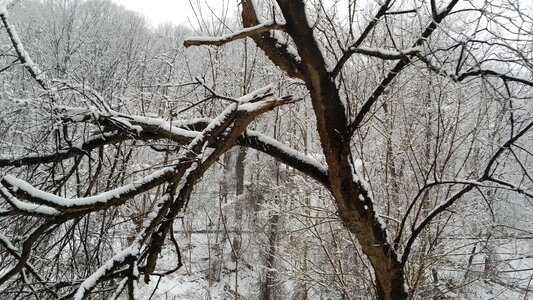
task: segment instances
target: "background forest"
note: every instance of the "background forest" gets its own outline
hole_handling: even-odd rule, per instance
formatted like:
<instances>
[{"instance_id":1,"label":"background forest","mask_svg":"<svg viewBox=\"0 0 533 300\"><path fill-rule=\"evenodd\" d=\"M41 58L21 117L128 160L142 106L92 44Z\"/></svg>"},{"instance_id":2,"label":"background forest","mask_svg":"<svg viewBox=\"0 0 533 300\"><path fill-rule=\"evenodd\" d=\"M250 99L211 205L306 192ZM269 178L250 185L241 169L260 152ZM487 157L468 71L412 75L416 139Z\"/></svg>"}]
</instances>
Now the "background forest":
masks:
<instances>
[{"instance_id":1,"label":"background forest","mask_svg":"<svg viewBox=\"0 0 533 300\"><path fill-rule=\"evenodd\" d=\"M523 1L390 0L372 1L241 1L236 12L209 11L205 3L183 2L197 7L192 26L151 25L144 17L106 0L23 0L6 3L0 14L0 299L516 299L533 299L533 134L533 10Z\"/></svg>"}]
</instances>

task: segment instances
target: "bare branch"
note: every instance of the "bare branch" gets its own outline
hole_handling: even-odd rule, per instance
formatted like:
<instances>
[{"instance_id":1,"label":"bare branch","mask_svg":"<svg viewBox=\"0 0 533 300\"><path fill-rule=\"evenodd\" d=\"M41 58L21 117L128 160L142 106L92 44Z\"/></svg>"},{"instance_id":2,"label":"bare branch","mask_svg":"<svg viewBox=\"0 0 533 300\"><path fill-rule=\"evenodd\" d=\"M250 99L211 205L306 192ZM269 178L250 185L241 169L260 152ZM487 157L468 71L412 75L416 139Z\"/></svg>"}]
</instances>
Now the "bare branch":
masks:
<instances>
[{"instance_id":1,"label":"bare branch","mask_svg":"<svg viewBox=\"0 0 533 300\"><path fill-rule=\"evenodd\" d=\"M386 88L396 77L411 61L409 57L403 57L392 69L376 88L372 94L363 105L354 119L349 126L348 132L350 137L352 136L379 97L383 94ZM437 29L437 25L447 16L458 2L460 0L452 0L448 5L441 13L437 14L428 26L414 44L412 48L420 47L433 33Z\"/></svg>"},{"instance_id":2,"label":"bare branch","mask_svg":"<svg viewBox=\"0 0 533 300\"><path fill-rule=\"evenodd\" d=\"M348 60L355 52L349 49L356 49L360 47L362 43L378 23L382 17L386 14L390 4L392 0L388 0L383 3L378 11L371 21L369 22L367 26L363 31L358 39L352 44L348 47L348 51L346 51L337 63L331 73L332 77L337 77L344 65Z\"/></svg>"},{"instance_id":3,"label":"bare branch","mask_svg":"<svg viewBox=\"0 0 533 300\"><path fill-rule=\"evenodd\" d=\"M531 122L521 130L521 131L511 138L499 148L488 162L483 175L477 181L465 182L458 181L458 184L462 184L466 185L462 189L452 196L444 201L432 210L420 223L412 232L405 246L401 260L403 265L405 265L411 250L411 246L426 226L430 224L432 220L446 210L465 194L484 181L492 181L504 186L510 187L515 191L521 193L525 193L513 185L503 181L491 178L490 174L493 165L505 150L507 149L521 137L525 135L533 126L533 122ZM402 226L405 222L405 217L402 221ZM428 187L434 185L429 183ZM410 207L411 208L414 203L412 203ZM409 209L407 213L405 216L409 213Z\"/></svg>"}]
</instances>

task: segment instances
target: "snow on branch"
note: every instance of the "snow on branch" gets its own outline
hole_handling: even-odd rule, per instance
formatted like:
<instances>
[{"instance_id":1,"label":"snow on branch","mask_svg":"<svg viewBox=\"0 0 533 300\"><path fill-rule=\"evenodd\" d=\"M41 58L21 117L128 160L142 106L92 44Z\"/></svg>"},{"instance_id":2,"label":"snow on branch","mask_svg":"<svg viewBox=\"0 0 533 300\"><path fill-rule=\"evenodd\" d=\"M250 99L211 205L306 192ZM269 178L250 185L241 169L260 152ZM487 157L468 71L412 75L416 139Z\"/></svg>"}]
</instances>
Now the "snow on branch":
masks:
<instances>
[{"instance_id":1,"label":"snow on branch","mask_svg":"<svg viewBox=\"0 0 533 300\"><path fill-rule=\"evenodd\" d=\"M195 158L201 155L206 145L219 136L231 133L236 128L231 128L228 133L226 129L235 121L238 104L256 100L259 97L269 96L271 86L258 90L241 98L239 102L233 103L226 108L218 117L214 119L204 128L202 132L195 136L190 142L185 153L180 157L180 163L168 169L172 170L172 182L164 196L160 198L147 217L139 233L131 245L118 253L84 281L80 286L76 292L75 299L83 299L87 292L91 291L97 285L99 281L113 270L131 261L135 261L147 239L152 235L154 229L161 223L166 211L171 205L175 206L174 211L178 211L184 200L181 196L182 190L186 185L188 190L192 189L192 185L188 186L181 178L188 177L195 171L199 169L200 163ZM152 241L144 274L148 277L153 270L159 252L158 243ZM173 190L179 185L180 187L180 196L175 200L178 205L170 203L176 199L171 195ZM164 238L164 235L152 237L154 239L159 239ZM167 219L173 219L167 215Z\"/></svg>"},{"instance_id":2,"label":"snow on branch","mask_svg":"<svg viewBox=\"0 0 533 300\"><path fill-rule=\"evenodd\" d=\"M4 187L0 185L0 195L12 206L15 211L23 214L34 215L39 215L47 217L58 215L60 213L55 209L44 205L40 205L32 203L28 203L21 201L15 197Z\"/></svg>"},{"instance_id":3,"label":"snow on branch","mask_svg":"<svg viewBox=\"0 0 533 300\"><path fill-rule=\"evenodd\" d=\"M239 31L233 33L227 34L217 37L203 37L205 36L191 37L184 41L184 46L187 47L193 46L206 45L221 46L225 44L236 40L245 38L253 35L257 35L271 30L284 30L284 24L277 23L273 20L269 20L261 23L257 25L251 27L247 27Z\"/></svg>"},{"instance_id":4,"label":"snow on branch","mask_svg":"<svg viewBox=\"0 0 533 300\"><path fill-rule=\"evenodd\" d=\"M289 76L304 79L301 63L301 59L296 49L288 44L278 31L274 30L272 31L266 31L258 35L253 35L251 36L258 47L262 49L270 60L276 65L286 72ZM242 22L245 27L253 27L266 22L264 18L259 15L256 5L253 0L246 0L241 2L242 6Z\"/></svg>"},{"instance_id":5,"label":"snow on branch","mask_svg":"<svg viewBox=\"0 0 533 300\"><path fill-rule=\"evenodd\" d=\"M291 158L297 161L305 164L312 168L317 170L322 173L327 174L327 169L319 162L315 159L303 154L300 152L284 145L280 142L257 131L253 130L246 130L246 139L255 139L262 143L264 146L273 147L277 148L279 152L283 152L286 156Z\"/></svg>"},{"instance_id":6,"label":"snow on branch","mask_svg":"<svg viewBox=\"0 0 533 300\"><path fill-rule=\"evenodd\" d=\"M496 77L500 78L505 81L509 81L516 82L533 87L533 81L528 80L521 78L516 77L498 72L492 70L484 69L485 70L481 69L478 70L468 71L457 76L457 81L462 81L467 78L477 76L485 77L483 76L492 77Z\"/></svg>"},{"instance_id":7,"label":"snow on branch","mask_svg":"<svg viewBox=\"0 0 533 300\"><path fill-rule=\"evenodd\" d=\"M92 290L103 277L108 274L119 265L123 265L127 260L132 258L139 254L140 250L138 246L132 246L125 249L116 254L90 276L82 282L76 293L74 297L75 300L81 300L85 297L87 292Z\"/></svg>"},{"instance_id":8,"label":"snow on branch","mask_svg":"<svg viewBox=\"0 0 533 300\"><path fill-rule=\"evenodd\" d=\"M221 113L214 119L210 122L200 135L196 136L190 143L188 149L192 151L200 143L204 143L208 141L219 132L223 130L229 126L233 118L232 117L238 109L240 105L250 103L260 104L262 99L272 96L271 90L274 85L270 84L262 88L256 90L241 97L235 102L231 104Z\"/></svg>"},{"instance_id":9,"label":"snow on branch","mask_svg":"<svg viewBox=\"0 0 533 300\"><path fill-rule=\"evenodd\" d=\"M31 75L43 89L48 90L48 85L46 82L44 73L39 69L38 65L34 63L24 48L22 43L13 25L9 23L7 10L4 6L0 6L0 18L8 34L9 38L12 43L19 58L22 63Z\"/></svg>"},{"instance_id":10,"label":"snow on branch","mask_svg":"<svg viewBox=\"0 0 533 300\"><path fill-rule=\"evenodd\" d=\"M474 77L493 77L502 79L503 81L514 82L522 84L533 87L533 81L522 78L488 69L476 69L467 71L463 73L458 74L454 74L444 69L437 66L428 59L419 53L415 53L418 59L423 63L433 72L439 75L450 79L455 82L461 82L469 78Z\"/></svg>"},{"instance_id":11,"label":"snow on branch","mask_svg":"<svg viewBox=\"0 0 533 300\"><path fill-rule=\"evenodd\" d=\"M348 47L354 49L358 48L372 31L377 24L383 16L385 16L388 11L391 0L387 0L383 3L381 3L380 8L362 32L357 40ZM331 72L332 76L335 77L339 74L344 65L348 60L355 52L349 50L344 52L344 53L334 68Z\"/></svg>"},{"instance_id":12,"label":"snow on branch","mask_svg":"<svg viewBox=\"0 0 533 300\"><path fill-rule=\"evenodd\" d=\"M175 170L171 166L157 171L141 179L126 185L94 196L70 199L62 197L37 189L27 182L9 175L4 176L1 182L2 186L0 189L4 198L9 201L15 201L15 197L9 197L10 193L4 193L6 188L11 192L16 194L20 197L34 203L48 206L63 211L74 211L87 209L91 211L115 205L119 205L123 203L127 200L166 181L173 176ZM15 208L26 211L31 211L31 209L35 209L37 213L51 215L54 211L37 206L27 206L28 204L24 206L17 202L12 202L18 204Z\"/></svg>"},{"instance_id":13,"label":"snow on branch","mask_svg":"<svg viewBox=\"0 0 533 300\"><path fill-rule=\"evenodd\" d=\"M212 120L208 118L199 118L188 120L175 120L169 121L162 119L136 115L117 114L112 118L122 123L126 121L140 130L135 138L143 140L151 140L168 139L181 144L188 144L193 139L199 136L201 132ZM25 165L45 164L61 160L69 159L83 155L90 157L90 152L95 148L128 140L134 137L122 132L113 131L99 134L91 137L85 141L74 145L67 149L63 149L50 154L11 156L0 156L0 167L11 166L19 167ZM258 100L271 94L266 92L267 88L263 88L255 91L248 95L235 100L240 101L249 99L250 103L244 103L239 106L237 111L250 113L256 110L265 111L275 106L292 103L301 100L287 97ZM62 116L63 121L76 122L83 122L88 121L99 123L104 116L90 108L61 107L55 110ZM261 148L278 149L274 144L263 147L256 145L258 141L254 139L254 145L250 145L247 141L242 140L238 141L242 146L255 147Z\"/></svg>"}]
</instances>

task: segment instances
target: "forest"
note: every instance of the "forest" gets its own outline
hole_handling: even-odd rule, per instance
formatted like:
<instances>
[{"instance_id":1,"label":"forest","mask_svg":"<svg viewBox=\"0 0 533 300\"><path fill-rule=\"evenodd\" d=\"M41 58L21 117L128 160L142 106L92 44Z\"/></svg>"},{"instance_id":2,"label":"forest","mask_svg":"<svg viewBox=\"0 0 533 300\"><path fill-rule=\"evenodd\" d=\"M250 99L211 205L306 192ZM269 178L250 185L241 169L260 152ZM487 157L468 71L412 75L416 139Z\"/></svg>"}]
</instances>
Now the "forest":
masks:
<instances>
[{"instance_id":1,"label":"forest","mask_svg":"<svg viewBox=\"0 0 533 300\"><path fill-rule=\"evenodd\" d=\"M354 299L533 299L533 5L527 0L177 0L194 8L187 25L153 25L146 17L107 0L3 0L0 13L0 299Z\"/></svg>"}]
</instances>

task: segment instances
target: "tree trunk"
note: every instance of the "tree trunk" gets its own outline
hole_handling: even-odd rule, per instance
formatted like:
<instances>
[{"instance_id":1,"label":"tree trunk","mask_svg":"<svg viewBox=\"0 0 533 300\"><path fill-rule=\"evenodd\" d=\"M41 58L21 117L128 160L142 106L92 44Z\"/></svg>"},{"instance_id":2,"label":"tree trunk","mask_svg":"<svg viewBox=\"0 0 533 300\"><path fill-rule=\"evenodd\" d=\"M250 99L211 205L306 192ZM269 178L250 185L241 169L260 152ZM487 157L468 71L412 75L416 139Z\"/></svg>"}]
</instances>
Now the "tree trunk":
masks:
<instances>
[{"instance_id":1,"label":"tree trunk","mask_svg":"<svg viewBox=\"0 0 533 300\"><path fill-rule=\"evenodd\" d=\"M304 0L278 0L277 2L286 21L285 31L291 36L297 49L299 58L295 58L291 52L280 53L268 32L253 37L255 42L276 65L293 77L302 79L309 90L322 150L328 166L328 181L326 185L335 200L340 218L344 226L355 235L373 268L375 276L376 293L379 299L401 300L407 298L404 282L403 268L393 247L388 241L387 235L374 208L374 202L364 181L353 167L351 153L351 125L348 120L344 104L340 97L333 74L326 68L327 64L307 19ZM243 1L243 26L253 26L258 24L258 18L251 1ZM393 72L399 72L409 62L401 60L394 68ZM360 109L363 115L371 109L365 105ZM393 80L394 76L386 80Z\"/></svg>"},{"instance_id":2,"label":"tree trunk","mask_svg":"<svg viewBox=\"0 0 533 300\"><path fill-rule=\"evenodd\" d=\"M270 227L269 230L268 243L268 247L266 261L266 269L265 280L263 284L261 300L267 300L274 299L273 295L274 288L273 290L276 275L275 272L275 260L277 237L278 230L279 214L275 211L269 218Z\"/></svg>"}]
</instances>

